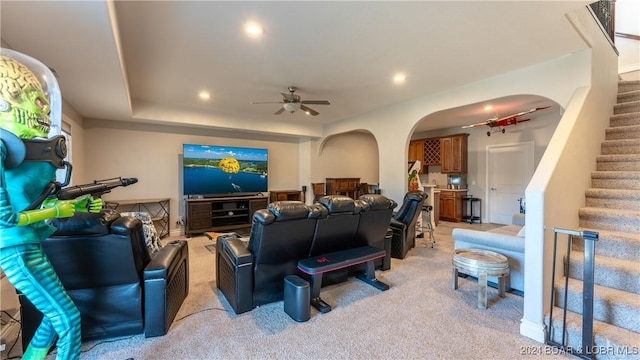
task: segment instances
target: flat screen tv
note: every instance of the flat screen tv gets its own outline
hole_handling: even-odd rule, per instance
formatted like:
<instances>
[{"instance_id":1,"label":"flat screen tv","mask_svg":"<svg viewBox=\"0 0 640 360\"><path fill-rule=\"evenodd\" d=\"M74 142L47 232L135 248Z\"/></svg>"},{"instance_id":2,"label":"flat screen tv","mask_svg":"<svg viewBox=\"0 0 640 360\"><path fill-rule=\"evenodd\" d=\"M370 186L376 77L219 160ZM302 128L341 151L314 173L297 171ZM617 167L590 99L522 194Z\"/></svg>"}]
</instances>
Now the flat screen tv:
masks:
<instances>
[{"instance_id":1,"label":"flat screen tv","mask_svg":"<svg viewBox=\"0 0 640 360\"><path fill-rule=\"evenodd\" d=\"M189 144L183 144L183 195L188 196L196 195L209 196L252 195L268 191L268 149Z\"/></svg>"}]
</instances>

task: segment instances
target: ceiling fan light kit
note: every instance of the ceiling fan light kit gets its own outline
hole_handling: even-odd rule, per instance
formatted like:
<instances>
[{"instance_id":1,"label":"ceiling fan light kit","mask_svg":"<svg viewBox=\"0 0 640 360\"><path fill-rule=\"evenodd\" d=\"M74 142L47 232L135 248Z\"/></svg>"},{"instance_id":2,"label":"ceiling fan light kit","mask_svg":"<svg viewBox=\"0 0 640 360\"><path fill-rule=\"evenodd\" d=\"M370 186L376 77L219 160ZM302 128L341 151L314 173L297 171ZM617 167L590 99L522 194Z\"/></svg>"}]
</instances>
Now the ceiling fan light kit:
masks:
<instances>
[{"instance_id":1,"label":"ceiling fan light kit","mask_svg":"<svg viewBox=\"0 0 640 360\"><path fill-rule=\"evenodd\" d=\"M289 112L292 113L300 109L300 103L298 102L287 102L283 104L284 109Z\"/></svg>"}]
</instances>

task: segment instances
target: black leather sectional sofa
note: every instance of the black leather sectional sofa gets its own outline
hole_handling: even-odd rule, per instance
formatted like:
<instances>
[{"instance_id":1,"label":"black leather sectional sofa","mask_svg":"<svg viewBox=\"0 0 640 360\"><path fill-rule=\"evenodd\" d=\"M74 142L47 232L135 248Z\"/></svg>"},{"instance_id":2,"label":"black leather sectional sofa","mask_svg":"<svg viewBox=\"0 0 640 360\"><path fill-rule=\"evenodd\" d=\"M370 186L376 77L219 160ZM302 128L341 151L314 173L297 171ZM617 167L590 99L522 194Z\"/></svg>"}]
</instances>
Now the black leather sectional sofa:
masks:
<instances>
[{"instance_id":1,"label":"black leather sectional sofa","mask_svg":"<svg viewBox=\"0 0 640 360\"><path fill-rule=\"evenodd\" d=\"M390 269L391 241L391 232L389 228L393 210L397 205L396 201L377 194L366 194L355 200L345 196L331 195L320 198L316 204L309 205L296 201L280 201L269 204L267 208L254 213L251 231L248 242L234 237L218 237L216 245L216 282L217 286L237 314L247 312L260 305L282 300L284 295L284 278L288 275L299 275L305 277L298 269L298 262L306 258L332 252L368 245L386 250L386 256L378 262L377 267L383 270ZM323 278L323 284L342 281L364 268L356 266L336 271Z\"/></svg>"}]
</instances>

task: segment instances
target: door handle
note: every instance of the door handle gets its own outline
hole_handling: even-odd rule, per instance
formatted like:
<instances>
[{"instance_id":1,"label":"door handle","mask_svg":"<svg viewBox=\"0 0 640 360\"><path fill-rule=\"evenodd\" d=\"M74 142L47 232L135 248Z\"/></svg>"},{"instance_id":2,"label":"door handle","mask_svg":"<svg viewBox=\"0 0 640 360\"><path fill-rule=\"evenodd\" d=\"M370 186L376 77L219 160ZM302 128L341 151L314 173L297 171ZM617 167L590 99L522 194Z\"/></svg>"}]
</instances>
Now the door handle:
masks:
<instances>
[{"instance_id":1,"label":"door handle","mask_svg":"<svg viewBox=\"0 0 640 360\"><path fill-rule=\"evenodd\" d=\"M492 190L494 191L498 189L492 187L492 188L489 189Z\"/></svg>"}]
</instances>

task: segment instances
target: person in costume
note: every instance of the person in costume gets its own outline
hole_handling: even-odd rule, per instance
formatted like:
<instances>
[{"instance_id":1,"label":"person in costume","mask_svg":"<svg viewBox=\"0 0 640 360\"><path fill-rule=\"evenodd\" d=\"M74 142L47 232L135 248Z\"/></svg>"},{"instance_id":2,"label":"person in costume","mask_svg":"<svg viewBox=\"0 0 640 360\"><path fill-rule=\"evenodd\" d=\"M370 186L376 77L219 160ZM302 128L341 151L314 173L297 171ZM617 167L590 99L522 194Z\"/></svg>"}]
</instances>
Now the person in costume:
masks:
<instances>
[{"instance_id":1,"label":"person in costume","mask_svg":"<svg viewBox=\"0 0 640 360\"><path fill-rule=\"evenodd\" d=\"M18 52L0 48L0 267L14 287L23 294L44 316L24 354L23 359L44 359L53 345L57 346L56 359L78 359L81 351L80 313L66 292L42 248L41 242L54 232L55 228L45 223L45 219L71 217L77 211L100 212L103 200L87 196L72 200L57 200L54 193L70 181L71 165L64 160L66 153L64 137L59 135L61 122L61 96L57 82L51 71L39 61ZM56 170L67 167L65 184L56 183Z\"/></svg>"}]
</instances>

